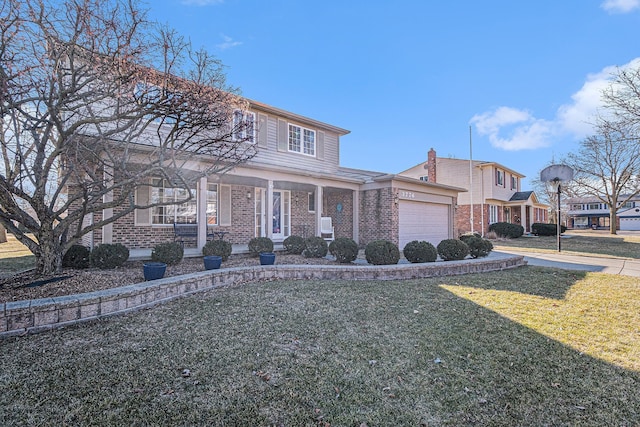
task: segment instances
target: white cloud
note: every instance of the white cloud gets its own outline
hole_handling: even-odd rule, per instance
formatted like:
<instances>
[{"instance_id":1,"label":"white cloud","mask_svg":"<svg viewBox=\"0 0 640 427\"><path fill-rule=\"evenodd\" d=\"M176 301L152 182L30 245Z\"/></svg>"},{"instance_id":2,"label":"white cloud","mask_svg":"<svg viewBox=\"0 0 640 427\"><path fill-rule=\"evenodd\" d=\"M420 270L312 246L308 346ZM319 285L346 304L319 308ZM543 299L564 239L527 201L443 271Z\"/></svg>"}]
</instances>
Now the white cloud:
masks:
<instances>
[{"instance_id":1,"label":"white cloud","mask_svg":"<svg viewBox=\"0 0 640 427\"><path fill-rule=\"evenodd\" d=\"M232 38L224 34L220 34L223 40L223 42L216 45L217 48L221 50L226 50L237 46L242 45L242 42L233 40Z\"/></svg>"},{"instance_id":2,"label":"white cloud","mask_svg":"<svg viewBox=\"0 0 640 427\"><path fill-rule=\"evenodd\" d=\"M216 4L220 4L224 2L224 0L183 0L180 2L184 5L191 6L191 5L196 6L206 6Z\"/></svg>"},{"instance_id":3,"label":"white cloud","mask_svg":"<svg viewBox=\"0 0 640 427\"><path fill-rule=\"evenodd\" d=\"M488 136L492 146L505 150L516 150L535 149L551 145L557 137L568 137L582 139L593 132L592 124L597 114L607 114L603 108L602 97L603 90L612 84L612 78L620 70L632 68L640 68L640 58L637 58L621 66L608 66L597 73L589 74L581 88L571 96L571 101L559 107L554 118L549 120L537 118L529 112L524 110L503 106L490 111L475 115L470 122L475 125L479 135Z\"/></svg>"},{"instance_id":4,"label":"white cloud","mask_svg":"<svg viewBox=\"0 0 640 427\"><path fill-rule=\"evenodd\" d=\"M628 13L640 8L640 0L604 0L601 5L602 8L610 13Z\"/></svg>"},{"instance_id":5,"label":"white cloud","mask_svg":"<svg viewBox=\"0 0 640 427\"><path fill-rule=\"evenodd\" d=\"M509 107L500 107L492 111L476 115L471 119L471 123L475 125L480 135L488 136L492 146L509 151L513 151L539 148L548 146L551 142L550 138L553 132L553 123L545 120L535 118L529 112Z\"/></svg>"}]
</instances>

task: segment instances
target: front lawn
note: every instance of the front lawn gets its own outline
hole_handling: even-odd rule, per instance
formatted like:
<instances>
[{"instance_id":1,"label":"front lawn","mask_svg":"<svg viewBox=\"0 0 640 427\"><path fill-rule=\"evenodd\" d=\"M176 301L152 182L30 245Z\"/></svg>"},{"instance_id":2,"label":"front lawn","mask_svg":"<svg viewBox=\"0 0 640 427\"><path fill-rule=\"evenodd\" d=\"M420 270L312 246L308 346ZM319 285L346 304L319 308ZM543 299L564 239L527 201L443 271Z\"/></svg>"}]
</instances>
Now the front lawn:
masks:
<instances>
[{"instance_id":1,"label":"front lawn","mask_svg":"<svg viewBox=\"0 0 640 427\"><path fill-rule=\"evenodd\" d=\"M636 278L532 267L524 267L503 272L396 282L273 282L238 286L179 300L153 309L77 327L0 341L0 425L167 425L256 426L447 426L634 425L640 420L640 334L640 294Z\"/></svg>"},{"instance_id":2,"label":"front lawn","mask_svg":"<svg viewBox=\"0 0 640 427\"><path fill-rule=\"evenodd\" d=\"M562 252L574 254L587 254L627 258L640 258L640 235L630 235L626 234L612 235L607 231L600 230L596 231L590 230L567 230L561 239L561 248ZM531 237L523 236L516 239L501 239L492 241L496 250L500 250L500 247L516 248L534 252L557 252L557 236L541 236Z\"/></svg>"}]
</instances>

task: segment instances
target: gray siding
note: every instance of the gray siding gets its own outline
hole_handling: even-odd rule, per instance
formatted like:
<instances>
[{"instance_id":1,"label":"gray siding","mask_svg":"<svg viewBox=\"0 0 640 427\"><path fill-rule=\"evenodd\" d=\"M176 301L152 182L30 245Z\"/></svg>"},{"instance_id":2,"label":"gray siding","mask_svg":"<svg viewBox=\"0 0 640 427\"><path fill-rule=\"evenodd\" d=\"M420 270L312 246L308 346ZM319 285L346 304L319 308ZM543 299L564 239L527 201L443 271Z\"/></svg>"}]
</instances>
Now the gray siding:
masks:
<instances>
[{"instance_id":1,"label":"gray siding","mask_svg":"<svg viewBox=\"0 0 640 427\"><path fill-rule=\"evenodd\" d=\"M285 119L269 115L266 121L266 143L259 144L258 153L250 163L257 164L267 164L278 167L293 167L297 169L303 169L322 172L333 172L337 170L339 165L339 137L336 133L298 122L290 122ZM283 144L282 141L288 141L288 135L284 135L284 138L279 138L281 132L288 132L288 122L316 131L316 157L288 151L288 144ZM260 113L256 116L263 118L266 114ZM259 129L259 135L264 131ZM260 126L264 124L259 121Z\"/></svg>"}]
</instances>

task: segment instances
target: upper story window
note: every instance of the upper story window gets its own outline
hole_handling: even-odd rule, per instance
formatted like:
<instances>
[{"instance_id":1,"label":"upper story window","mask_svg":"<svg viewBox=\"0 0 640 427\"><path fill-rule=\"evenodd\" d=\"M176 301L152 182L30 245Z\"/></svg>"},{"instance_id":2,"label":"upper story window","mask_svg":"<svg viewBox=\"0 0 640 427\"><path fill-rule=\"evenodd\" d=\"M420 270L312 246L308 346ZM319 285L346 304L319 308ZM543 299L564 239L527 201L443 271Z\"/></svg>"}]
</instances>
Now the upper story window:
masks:
<instances>
[{"instance_id":1,"label":"upper story window","mask_svg":"<svg viewBox=\"0 0 640 427\"><path fill-rule=\"evenodd\" d=\"M420 181L427 182L429 181L429 177L427 176L420 176L419 179Z\"/></svg>"},{"instance_id":2,"label":"upper story window","mask_svg":"<svg viewBox=\"0 0 640 427\"><path fill-rule=\"evenodd\" d=\"M503 186L504 188L504 171L498 170L496 170L496 185L499 186Z\"/></svg>"},{"instance_id":3,"label":"upper story window","mask_svg":"<svg viewBox=\"0 0 640 427\"><path fill-rule=\"evenodd\" d=\"M315 131L295 125L289 124L288 131L288 150L291 151L300 153L311 156L315 156L315 148L316 140Z\"/></svg>"},{"instance_id":4,"label":"upper story window","mask_svg":"<svg viewBox=\"0 0 640 427\"><path fill-rule=\"evenodd\" d=\"M518 179L517 177L512 175L511 178L511 189L513 190L517 190L518 188Z\"/></svg>"},{"instance_id":5,"label":"upper story window","mask_svg":"<svg viewBox=\"0 0 640 427\"><path fill-rule=\"evenodd\" d=\"M629 201L620 207L623 208L631 208L635 207L635 203L633 201Z\"/></svg>"},{"instance_id":6,"label":"upper story window","mask_svg":"<svg viewBox=\"0 0 640 427\"><path fill-rule=\"evenodd\" d=\"M233 116L233 139L236 141L244 140L251 143L255 142L255 113L246 111L236 110Z\"/></svg>"},{"instance_id":7,"label":"upper story window","mask_svg":"<svg viewBox=\"0 0 640 427\"><path fill-rule=\"evenodd\" d=\"M601 209L599 203L589 203L587 209L590 210L597 210Z\"/></svg>"},{"instance_id":8,"label":"upper story window","mask_svg":"<svg viewBox=\"0 0 640 427\"><path fill-rule=\"evenodd\" d=\"M571 206L571 210L582 210L583 206L582 204L572 204Z\"/></svg>"}]
</instances>

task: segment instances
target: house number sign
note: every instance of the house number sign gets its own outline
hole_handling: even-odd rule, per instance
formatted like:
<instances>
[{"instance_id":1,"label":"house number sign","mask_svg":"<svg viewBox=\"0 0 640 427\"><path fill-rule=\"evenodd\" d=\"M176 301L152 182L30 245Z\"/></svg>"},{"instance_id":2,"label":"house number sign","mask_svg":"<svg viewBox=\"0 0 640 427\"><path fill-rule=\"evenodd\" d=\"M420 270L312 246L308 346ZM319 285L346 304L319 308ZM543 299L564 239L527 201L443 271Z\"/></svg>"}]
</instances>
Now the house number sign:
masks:
<instances>
[{"instance_id":1,"label":"house number sign","mask_svg":"<svg viewBox=\"0 0 640 427\"><path fill-rule=\"evenodd\" d=\"M404 198L405 199L415 199L416 197L414 192L400 190L400 197Z\"/></svg>"}]
</instances>

